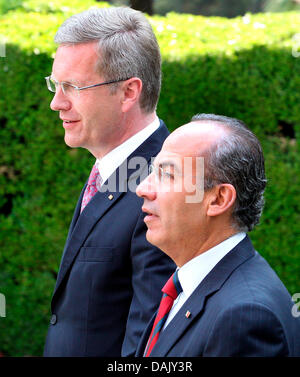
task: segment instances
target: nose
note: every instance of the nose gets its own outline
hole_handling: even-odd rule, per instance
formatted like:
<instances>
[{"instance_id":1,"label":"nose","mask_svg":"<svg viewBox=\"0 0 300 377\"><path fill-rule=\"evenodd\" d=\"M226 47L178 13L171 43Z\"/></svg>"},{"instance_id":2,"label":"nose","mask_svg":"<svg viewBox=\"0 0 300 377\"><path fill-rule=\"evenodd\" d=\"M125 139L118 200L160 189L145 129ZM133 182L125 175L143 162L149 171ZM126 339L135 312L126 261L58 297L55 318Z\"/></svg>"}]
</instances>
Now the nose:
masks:
<instances>
[{"instance_id":1,"label":"nose","mask_svg":"<svg viewBox=\"0 0 300 377\"><path fill-rule=\"evenodd\" d=\"M50 104L50 108L54 111L59 111L63 110L66 111L71 109L72 105L71 101L69 100L63 92L61 88L62 87L58 87Z\"/></svg>"},{"instance_id":2,"label":"nose","mask_svg":"<svg viewBox=\"0 0 300 377\"><path fill-rule=\"evenodd\" d=\"M141 197L142 198L147 199L152 201L155 200L156 196L156 192L154 184L154 173L152 173L149 175L137 186L136 191L137 196Z\"/></svg>"}]
</instances>

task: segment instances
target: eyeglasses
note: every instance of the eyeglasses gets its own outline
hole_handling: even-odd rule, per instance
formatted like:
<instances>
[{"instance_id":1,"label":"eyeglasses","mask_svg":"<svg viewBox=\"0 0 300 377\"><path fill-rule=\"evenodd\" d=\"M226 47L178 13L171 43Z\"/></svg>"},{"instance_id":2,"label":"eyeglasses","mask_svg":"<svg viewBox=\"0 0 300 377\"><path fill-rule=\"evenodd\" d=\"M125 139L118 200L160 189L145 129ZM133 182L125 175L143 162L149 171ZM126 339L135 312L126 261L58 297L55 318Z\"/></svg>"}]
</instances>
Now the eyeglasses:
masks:
<instances>
[{"instance_id":1,"label":"eyeglasses","mask_svg":"<svg viewBox=\"0 0 300 377\"><path fill-rule=\"evenodd\" d=\"M130 78L126 78L117 80L113 80L105 82L87 86L81 87L65 82L59 82L54 79L50 76L45 77L45 78L47 85L48 90L55 93L57 91L57 87L60 86L64 94L65 95L69 95L75 92L79 93L79 91L90 88L101 86L128 80Z\"/></svg>"},{"instance_id":2,"label":"eyeglasses","mask_svg":"<svg viewBox=\"0 0 300 377\"><path fill-rule=\"evenodd\" d=\"M173 173L169 171L164 169L164 168L159 166L157 167L152 164L149 167L149 175L153 173L157 182L162 182L165 180L169 180L174 177L174 175Z\"/></svg>"}]
</instances>

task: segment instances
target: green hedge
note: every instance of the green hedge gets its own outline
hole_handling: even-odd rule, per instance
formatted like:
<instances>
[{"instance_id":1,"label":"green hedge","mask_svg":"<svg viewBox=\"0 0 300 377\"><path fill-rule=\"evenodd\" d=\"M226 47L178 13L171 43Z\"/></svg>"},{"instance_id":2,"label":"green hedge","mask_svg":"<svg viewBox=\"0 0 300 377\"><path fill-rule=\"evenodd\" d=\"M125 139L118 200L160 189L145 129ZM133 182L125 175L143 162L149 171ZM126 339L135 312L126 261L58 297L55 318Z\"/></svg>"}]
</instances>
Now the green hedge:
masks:
<instances>
[{"instance_id":1,"label":"green hedge","mask_svg":"<svg viewBox=\"0 0 300 377\"><path fill-rule=\"evenodd\" d=\"M46 88L44 77L50 73L55 49L53 38L55 31L65 18L91 6L108 6L94 1L69 0L45 2L41 0L17 1L9 8L7 2L0 2L0 40L6 38L6 58L0 58L0 210L0 292L6 295L6 318L0 318L0 351L10 356L41 355L50 315L50 301L69 224L82 185L89 173L93 158L86 150L68 148L63 141L64 132L57 115L48 108L51 97ZM300 59L292 56L292 36L300 31L299 14L292 13L248 15L230 20L219 18L171 14L164 17L150 17L160 44L163 58L163 87L157 112L171 130L188 121L197 112L209 112L237 117L243 120L257 133L264 147L269 184L266 193L266 205L261 224L251 234L254 244L277 272L291 293L300 292L300 237L299 232L300 210L298 202L300 182L299 174L300 92Z\"/></svg>"}]
</instances>

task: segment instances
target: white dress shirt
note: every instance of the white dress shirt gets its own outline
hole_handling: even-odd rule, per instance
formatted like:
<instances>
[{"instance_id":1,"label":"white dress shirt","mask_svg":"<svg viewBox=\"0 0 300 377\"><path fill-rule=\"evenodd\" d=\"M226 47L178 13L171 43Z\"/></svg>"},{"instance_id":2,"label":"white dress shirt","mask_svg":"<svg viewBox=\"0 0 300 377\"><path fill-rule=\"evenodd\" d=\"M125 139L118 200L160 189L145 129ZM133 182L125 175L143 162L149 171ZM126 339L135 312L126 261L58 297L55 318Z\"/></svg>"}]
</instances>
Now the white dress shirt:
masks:
<instances>
[{"instance_id":1,"label":"white dress shirt","mask_svg":"<svg viewBox=\"0 0 300 377\"><path fill-rule=\"evenodd\" d=\"M178 270L178 277L183 290L174 302L164 326L164 328L166 327L190 296L200 283L217 264L220 260L240 242L243 240L247 233L239 232L217 245L189 261Z\"/></svg>"},{"instance_id":2,"label":"white dress shirt","mask_svg":"<svg viewBox=\"0 0 300 377\"><path fill-rule=\"evenodd\" d=\"M131 154L135 150L151 135L159 128L160 123L158 117L156 117L155 120L143 129L121 144L107 154L101 159L96 159L96 164L100 174L102 183L106 181L114 172Z\"/></svg>"}]
</instances>

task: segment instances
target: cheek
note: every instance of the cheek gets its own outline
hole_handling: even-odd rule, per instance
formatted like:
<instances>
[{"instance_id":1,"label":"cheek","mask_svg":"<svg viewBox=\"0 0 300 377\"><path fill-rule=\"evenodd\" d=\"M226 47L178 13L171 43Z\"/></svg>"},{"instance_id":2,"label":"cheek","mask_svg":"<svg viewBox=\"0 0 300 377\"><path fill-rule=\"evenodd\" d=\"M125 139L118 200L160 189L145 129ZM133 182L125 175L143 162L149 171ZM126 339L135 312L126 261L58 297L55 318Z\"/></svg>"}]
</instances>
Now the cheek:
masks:
<instances>
[{"instance_id":1,"label":"cheek","mask_svg":"<svg viewBox=\"0 0 300 377\"><path fill-rule=\"evenodd\" d=\"M83 91L79 93L79 97L75 99L74 98L73 104L75 109L80 113L86 115L84 116L93 115L98 111L97 101L95 97L94 99L94 96L90 96L90 93L84 93L84 91Z\"/></svg>"},{"instance_id":2,"label":"cheek","mask_svg":"<svg viewBox=\"0 0 300 377\"><path fill-rule=\"evenodd\" d=\"M184 215L185 206L182 202L183 197L181 193L168 193L170 194L166 194L167 198L163 203L161 206L161 215L162 221L166 227L170 228L171 232L173 227L179 227L180 225L184 220L185 213Z\"/></svg>"},{"instance_id":3,"label":"cheek","mask_svg":"<svg viewBox=\"0 0 300 377\"><path fill-rule=\"evenodd\" d=\"M87 106L85 107L81 105L77 110L80 115L83 122L83 128L86 132L94 134L96 138L99 131L99 124L101 124L99 114L98 116L99 111L95 110L95 106L89 107Z\"/></svg>"}]
</instances>

